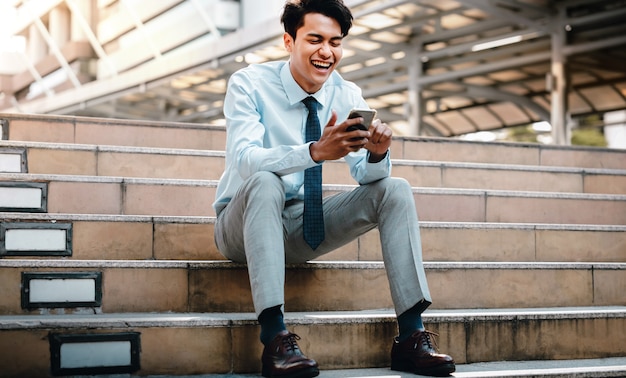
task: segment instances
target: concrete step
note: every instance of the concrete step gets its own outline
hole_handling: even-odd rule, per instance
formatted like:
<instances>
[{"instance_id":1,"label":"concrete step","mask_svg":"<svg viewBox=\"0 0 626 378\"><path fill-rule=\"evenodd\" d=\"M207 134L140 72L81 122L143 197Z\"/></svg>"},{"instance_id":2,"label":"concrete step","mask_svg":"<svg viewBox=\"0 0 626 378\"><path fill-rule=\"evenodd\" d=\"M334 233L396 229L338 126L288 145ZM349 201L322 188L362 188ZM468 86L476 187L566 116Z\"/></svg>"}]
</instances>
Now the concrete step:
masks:
<instances>
[{"instance_id":1,"label":"concrete step","mask_svg":"<svg viewBox=\"0 0 626 378\"><path fill-rule=\"evenodd\" d=\"M216 181L223 169L226 129L218 126L55 116L1 115L0 154L0 234L0 356L1 376L50 376L63 356L61 342L70 342L78 356L69 363L83 363L113 353L107 363L121 358L132 365L123 371L100 370L96 373L156 375L258 374L261 349L252 307L246 267L223 259L213 244L213 200ZM435 304L424 314L429 328L440 333L439 345L460 363L458 375L488 376L480 361L592 359L624 358L626 265L626 150L509 143L486 143L434 138L393 138L394 175L405 177L412 183L420 217L427 273ZM381 261L378 234L375 230L315 262L287 267L287 325L303 337L302 348L321 363L323 377L331 369L388 367L390 341L396 331L385 271ZM344 163L328 161L324 170L327 194L353 188ZM598 376L600 369L574 369L562 376ZM490 376L543 376L501 371L504 367L494 367ZM25 246L38 251L31 256L7 253ZM94 371L70 370L61 374L90 374ZM622 374L604 368L605 376ZM383 368L384 375L398 375Z\"/></svg>"},{"instance_id":2,"label":"concrete step","mask_svg":"<svg viewBox=\"0 0 626 378\"><path fill-rule=\"evenodd\" d=\"M19 141L130 146L146 147L221 150L225 149L226 132L224 127L195 124L108 119L67 116L0 114L0 119L5 119L6 129L1 139ZM626 151L600 148L551 146L532 144L463 141L449 138L433 138L395 137L392 148L392 157L396 159L526 165L536 165L616 169L626 169Z\"/></svg>"},{"instance_id":3,"label":"concrete step","mask_svg":"<svg viewBox=\"0 0 626 378\"><path fill-rule=\"evenodd\" d=\"M219 179L224 168L224 151L217 151L88 145L28 142L0 141L0 171L12 172L47 174L184 179ZM570 168L524 165L513 165L402 160L394 159L394 175L408 180L413 186L428 187L469 188L558 192L626 194L626 170L587 168ZM335 184L354 184L344 160L328 162L324 166L324 182Z\"/></svg>"},{"instance_id":4,"label":"concrete step","mask_svg":"<svg viewBox=\"0 0 626 378\"><path fill-rule=\"evenodd\" d=\"M541 361L508 361L486 362L467 364L456 364L456 372L451 376L461 378L483 378L496 377L519 378L583 378L606 377L626 377L626 357L609 358ZM390 377L405 378L426 377L405 372L392 371L388 368L370 368L368 369L350 369L324 370L320 372L319 378L355 378L370 377L375 378ZM194 375L195 378L245 378L258 377L258 374L205 374L201 375ZM148 378L163 378L163 376L148 376Z\"/></svg>"},{"instance_id":5,"label":"concrete step","mask_svg":"<svg viewBox=\"0 0 626 378\"><path fill-rule=\"evenodd\" d=\"M47 175L0 173L0 189L6 194L0 197L0 211L18 211L60 213L149 215L214 216L213 204L217 182L213 180L182 180L81 176ZM626 225L626 195L562 193L431 188L413 188L416 206L421 219L425 221L583 224L607 224ZM355 185L324 185L325 194L352 190Z\"/></svg>"},{"instance_id":6,"label":"concrete step","mask_svg":"<svg viewBox=\"0 0 626 378\"><path fill-rule=\"evenodd\" d=\"M119 312L242 312L253 311L247 268L243 265L227 261L90 260L2 259L0 263L0 286L4 288L0 303L0 314L32 314L42 311L60 313L91 311L108 313ZM432 297L436 299L432 306L437 309L575 306L626 305L626 298L623 294L626 286L626 263L563 263L425 262ZM287 311L313 311L362 310L376 308L393 308L386 273L382 262L342 262L321 261L303 264L289 265L287 269L285 298Z\"/></svg>"},{"instance_id":7,"label":"concrete step","mask_svg":"<svg viewBox=\"0 0 626 378\"><path fill-rule=\"evenodd\" d=\"M258 327L252 313L171 313L165 314L143 313L121 314L0 316L0 363L3 367L3 376L12 377L34 376L41 377L51 376L51 364L56 360L56 367L71 369L76 367L64 353L87 354L80 349L86 343L104 342L98 350L92 343L91 348L103 352L79 361L86 367L102 365L102 358L120 362L119 366L140 375L178 375L259 373L262 346L258 340ZM455 310L427 310L423 317L428 329L439 334L438 343L441 351L452 355L458 364L472 364L484 361L601 359L624 357L626 353L623 331L626 327L626 306L600 307ZM389 352L396 329L395 316L391 310L374 311L286 313L286 322L289 329L302 337L300 345L306 354L318 361L323 372L334 369L385 368L389 366ZM476 366L459 369L460 373L476 372ZM118 344L106 341L118 335ZM389 375L397 374L386 370Z\"/></svg>"},{"instance_id":8,"label":"concrete step","mask_svg":"<svg viewBox=\"0 0 626 378\"><path fill-rule=\"evenodd\" d=\"M3 213L0 225L0 257L8 258L49 257L60 257L82 260L218 260L224 259L215 246L213 238L214 217L187 217L72 214L22 213ZM421 234L425 261L545 262L626 262L626 225L572 225L464 222L436 222L422 221ZM378 261L382 259L378 231L374 229L356 240L322 257L326 261Z\"/></svg>"}]
</instances>

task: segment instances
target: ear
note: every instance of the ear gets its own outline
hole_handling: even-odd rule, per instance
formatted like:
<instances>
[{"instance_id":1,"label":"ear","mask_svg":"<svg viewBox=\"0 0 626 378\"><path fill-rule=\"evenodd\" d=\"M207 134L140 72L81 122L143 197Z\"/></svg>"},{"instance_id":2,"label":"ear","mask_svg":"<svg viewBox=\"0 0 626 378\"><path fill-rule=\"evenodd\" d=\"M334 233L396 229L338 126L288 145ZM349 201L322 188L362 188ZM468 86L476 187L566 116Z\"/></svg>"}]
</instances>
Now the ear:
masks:
<instances>
[{"instance_id":1,"label":"ear","mask_svg":"<svg viewBox=\"0 0 626 378\"><path fill-rule=\"evenodd\" d=\"M289 34L285 32L283 35L283 38L284 46L287 52L291 53L292 52L293 44L294 43L293 38Z\"/></svg>"}]
</instances>

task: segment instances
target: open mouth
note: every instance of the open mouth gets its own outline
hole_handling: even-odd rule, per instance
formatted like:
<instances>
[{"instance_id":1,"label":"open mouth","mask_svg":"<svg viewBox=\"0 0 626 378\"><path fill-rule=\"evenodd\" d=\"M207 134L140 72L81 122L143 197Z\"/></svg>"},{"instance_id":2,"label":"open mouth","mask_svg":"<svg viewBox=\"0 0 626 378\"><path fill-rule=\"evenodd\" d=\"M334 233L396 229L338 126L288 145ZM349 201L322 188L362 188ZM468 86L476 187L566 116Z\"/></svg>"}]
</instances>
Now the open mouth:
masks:
<instances>
[{"instance_id":1,"label":"open mouth","mask_svg":"<svg viewBox=\"0 0 626 378\"><path fill-rule=\"evenodd\" d=\"M319 61L317 60L313 60L312 63L316 68L321 69L329 69L332 65L332 63L328 62Z\"/></svg>"}]
</instances>

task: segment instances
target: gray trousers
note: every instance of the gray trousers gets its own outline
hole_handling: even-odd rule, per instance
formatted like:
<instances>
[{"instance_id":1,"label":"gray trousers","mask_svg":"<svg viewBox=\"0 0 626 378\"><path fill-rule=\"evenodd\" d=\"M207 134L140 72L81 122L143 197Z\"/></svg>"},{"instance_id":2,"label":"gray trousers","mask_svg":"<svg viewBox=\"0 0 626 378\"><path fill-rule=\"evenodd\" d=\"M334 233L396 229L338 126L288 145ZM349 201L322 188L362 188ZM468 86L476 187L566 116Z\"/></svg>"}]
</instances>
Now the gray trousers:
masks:
<instances>
[{"instance_id":1,"label":"gray trousers","mask_svg":"<svg viewBox=\"0 0 626 378\"><path fill-rule=\"evenodd\" d=\"M391 177L325 198L323 202L325 229L325 239L316 250L312 250L303 239L302 223L303 201L291 201L285 204L285 192L281 179L275 174L268 172L259 172L247 179L230 202L218 215L215 227L215 239L217 247L225 257L233 261L247 263L255 311L257 316L265 309L284 304L285 264L306 262L325 254L351 241L375 227L379 228L383 257L396 314L400 314L419 303L423 310L432 302L422 261L422 252L418 220L411 188L405 179Z\"/></svg>"}]
</instances>

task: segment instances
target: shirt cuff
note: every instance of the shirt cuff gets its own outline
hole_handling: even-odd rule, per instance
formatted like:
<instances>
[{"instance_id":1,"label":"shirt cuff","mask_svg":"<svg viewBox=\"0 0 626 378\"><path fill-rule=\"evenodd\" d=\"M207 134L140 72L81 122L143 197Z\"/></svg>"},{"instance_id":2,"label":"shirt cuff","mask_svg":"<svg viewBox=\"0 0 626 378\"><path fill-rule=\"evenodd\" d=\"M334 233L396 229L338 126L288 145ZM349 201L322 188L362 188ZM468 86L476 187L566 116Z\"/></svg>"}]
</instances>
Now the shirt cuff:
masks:
<instances>
[{"instance_id":1,"label":"shirt cuff","mask_svg":"<svg viewBox=\"0 0 626 378\"><path fill-rule=\"evenodd\" d=\"M368 165L369 164L378 164L383 162L386 160L388 160L389 154L389 148L385 153L385 154L382 159L381 159L377 162L370 162L370 156L371 156L369 151L367 152L367 156L366 156Z\"/></svg>"}]
</instances>

